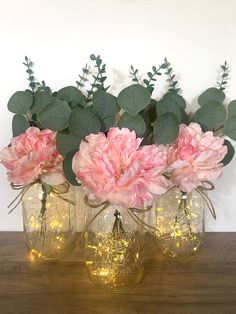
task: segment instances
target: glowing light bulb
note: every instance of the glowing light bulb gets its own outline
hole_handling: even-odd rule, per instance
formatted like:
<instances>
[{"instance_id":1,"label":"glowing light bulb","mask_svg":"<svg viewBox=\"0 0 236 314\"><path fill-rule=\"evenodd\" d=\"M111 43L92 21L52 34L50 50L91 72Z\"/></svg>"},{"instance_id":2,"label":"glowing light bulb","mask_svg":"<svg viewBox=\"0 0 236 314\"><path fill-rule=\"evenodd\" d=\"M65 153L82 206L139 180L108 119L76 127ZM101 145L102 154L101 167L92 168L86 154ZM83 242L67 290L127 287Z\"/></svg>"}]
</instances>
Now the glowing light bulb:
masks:
<instances>
[{"instance_id":1,"label":"glowing light bulb","mask_svg":"<svg viewBox=\"0 0 236 314\"><path fill-rule=\"evenodd\" d=\"M53 220L50 224L50 228L53 229L62 229L63 225L60 221L56 220L54 222Z\"/></svg>"},{"instance_id":2,"label":"glowing light bulb","mask_svg":"<svg viewBox=\"0 0 236 314\"><path fill-rule=\"evenodd\" d=\"M34 249L32 249L29 254L30 260L33 261L37 258L40 258L42 255L42 253Z\"/></svg>"}]
</instances>

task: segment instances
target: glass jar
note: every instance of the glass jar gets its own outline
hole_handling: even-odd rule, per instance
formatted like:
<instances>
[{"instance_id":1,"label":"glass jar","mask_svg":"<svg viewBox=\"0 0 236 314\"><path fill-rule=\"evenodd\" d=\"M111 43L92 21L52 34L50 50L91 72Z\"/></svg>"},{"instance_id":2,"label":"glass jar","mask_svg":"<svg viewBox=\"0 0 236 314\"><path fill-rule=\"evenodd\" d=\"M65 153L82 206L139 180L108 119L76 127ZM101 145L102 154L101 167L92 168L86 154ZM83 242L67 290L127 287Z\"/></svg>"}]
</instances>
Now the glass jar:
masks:
<instances>
[{"instance_id":1,"label":"glass jar","mask_svg":"<svg viewBox=\"0 0 236 314\"><path fill-rule=\"evenodd\" d=\"M143 243L144 237L142 225L135 222L130 216L126 210L123 209L119 210L116 206L109 205L99 214L98 214L104 205L103 205L96 208L88 206L87 211L87 223L97 215L97 216L88 226L85 238L85 261L89 274L90 278L94 284L100 287L117 292L127 290L135 286L141 281L143 272Z\"/></svg>"},{"instance_id":2,"label":"glass jar","mask_svg":"<svg viewBox=\"0 0 236 314\"><path fill-rule=\"evenodd\" d=\"M175 258L182 258L187 257L195 253L200 249L204 236L205 228L204 224L205 208L205 201L199 192L195 190L189 193L183 192L176 187L170 189L167 193L160 197L155 208L156 216L156 222L158 245L163 254Z\"/></svg>"},{"instance_id":3,"label":"glass jar","mask_svg":"<svg viewBox=\"0 0 236 314\"><path fill-rule=\"evenodd\" d=\"M52 192L48 193L45 199L43 196L45 192L41 183L36 183L30 187L24 195L22 201L22 207L24 231L26 244L31 260L50 260L54 261L62 258L65 256L75 247L77 238L76 227L76 211L74 191L74 187L69 185L59 185L52 188Z\"/></svg>"}]
</instances>

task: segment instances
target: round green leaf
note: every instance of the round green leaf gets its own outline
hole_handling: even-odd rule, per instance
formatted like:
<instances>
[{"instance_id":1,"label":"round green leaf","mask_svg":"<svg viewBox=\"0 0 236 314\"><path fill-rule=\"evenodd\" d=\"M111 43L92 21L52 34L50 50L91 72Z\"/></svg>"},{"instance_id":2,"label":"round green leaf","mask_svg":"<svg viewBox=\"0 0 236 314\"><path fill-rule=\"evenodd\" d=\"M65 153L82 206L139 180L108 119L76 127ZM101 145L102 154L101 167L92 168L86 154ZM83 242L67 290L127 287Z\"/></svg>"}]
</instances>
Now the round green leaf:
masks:
<instances>
[{"instance_id":1,"label":"round green leaf","mask_svg":"<svg viewBox=\"0 0 236 314\"><path fill-rule=\"evenodd\" d=\"M230 102L228 106L228 115L231 116L236 115L236 100L234 100Z\"/></svg>"},{"instance_id":2,"label":"round green leaf","mask_svg":"<svg viewBox=\"0 0 236 314\"><path fill-rule=\"evenodd\" d=\"M166 93L163 97L163 99L168 100L166 101L172 102L176 104L184 109L186 108L186 102L182 96L176 93L170 91Z\"/></svg>"},{"instance_id":3,"label":"round green leaf","mask_svg":"<svg viewBox=\"0 0 236 314\"><path fill-rule=\"evenodd\" d=\"M65 176L70 183L75 186L79 186L80 185L76 179L75 173L73 172L72 168L72 164L73 158L75 154L78 151L74 150L76 151L70 151L72 152L68 153L66 157L64 158L62 166L63 166L63 171Z\"/></svg>"},{"instance_id":4,"label":"round green leaf","mask_svg":"<svg viewBox=\"0 0 236 314\"><path fill-rule=\"evenodd\" d=\"M72 112L70 116L69 123L69 130L71 134L82 139L86 136L90 134L99 132L101 128L101 126L99 118L92 112L89 109L75 108Z\"/></svg>"},{"instance_id":5,"label":"round green leaf","mask_svg":"<svg viewBox=\"0 0 236 314\"><path fill-rule=\"evenodd\" d=\"M93 109L99 116L102 120L106 118L114 115L120 111L120 109L117 104L117 98L114 96L102 90L98 90L94 93L93 98L93 106L92 104Z\"/></svg>"},{"instance_id":6,"label":"round green leaf","mask_svg":"<svg viewBox=\"0 0 236 314\"><path fill-rule=\"evenodd\" d=\"M80 144L81 140L74 136L70 134L68 130L63 130L65 131L58 132L56 136L56 144L57 150L60 154L64 156L68 154L69 152L74 151L79 149Z\"/></svg>"},{"instance_id":7,"label":"round green leaf","mask_svg":"<svg viewBox=\"0 0 236 314\"><path fill-rule=\"evenodd\" d=\"M54 131L59 131L63 130L68 127L68 122L71 112L71 110L69 106L66 102L59 100L55 99L53 102L49 104L41 111L40 112L38 116L39 121L44 128L46 128L50 129Z\"/></svg>"},{"instance_id":8,"label":"round green leaf","mask_svg":"<svg viewBox=\"0 0 236 314\"><path fill-rule=\"evenodd\" d=\"M225 95L223 91L218 89L214 87L208 89L201 94L198 99L198 104L199 102L200 106L204 106L210 102L214 102L223 103L224 99L225 99Z\"/></svg>"},{"instance_id":9,"label":"round green leaf","mask_svg":"<svg viewBox=\"0 0 236 314\"><path fill-rule=\"evenodd\" d=\"M121 117L119 121L117 126L120 128L124 128L123 127L127 128L132 131L134 130L137 136L143 136L145 132L146 128L146 124L144 120L140 115L132 116L127 113L124 113Z\"/></svg>"},{"instance_id":10,"label":"round green leaf","mask_svg":"<svg viewBox=\"0 0 236 314\"><path fill-rule=\"evenodd\" d=\"M114 115L109 117L108 117L101 121L101 130L102 132L106 132L112 127L114 127L116 119L116 116Z\"/></svg>"},{"instance_id":11,"label":"round green leaf","mask_svg":"<svg viewBox=\"0 0 236 314\"><path fill-rule=\"evenodd\" d=\"M172 113L166 113L161 116L154 121L153 127L154 139L156 144L169 144L173 142L178 136L179 132L179 123L177 117Z\"/></svg>"},{"instance_id":12,"label":"round green leaf","mask_svg":"<svg viewBox=\"0 0 236 314\"><path fill-rule=\"evenodd\" d=\"M72 105L72 107L77 104L84 105L85 103L86 98L85 97L80 90L73 86L68 86L61 89L57 92L57 97L65 101L70 105Z\"/></svg>"},{"instance_id":13,"label":"round green leaf","mask_svg":"<svg viewBox=\"0 0 236 314\"><path fill-rule=\"evenodd\" d=\"M150 94L146 88L138 84L136 84L128 87L124 89L119 93L117 101L118 101L118 105L126 112L133 116L137 115L138 113L149 105L150 101Z\"/></svg>"},{"instance_id":14,"label":"round green leaf","mask_svg":"<svg viewBox=\"0 0 236 314\"><path fill-rule=\"evenodd\" d=\"M30 126L30 125L28 121L25 116L20 114L15 114L12 121L12 127L13 137L14 137L18 136L26 131Z\"/></svg>"},{"instance_id":15,"label":"round green leaf","mask_svg":"<svg viewBox=\"0 0 236 314\"><path fill-rule=\"evenodd\" d=\"M43 91L39 91L35 93L34 98L33 104L31 108L31 112L34 113L38 114L41 110L45 108L48 104L52 102L54 98L53 97L49 92Z\"/></svg>"},{"instance_id":16,"label":"round green leaf","mask_svg":"<svg viewBox=\"0 0 236 314\"><path fill-rule=\"evenodd\" d=\"M224 135L226 135L231 138L231 139L236 140L236 115L232 116L229 116L224 126Z\"/></svg>"},{"instance_id":17,"label":"round green leaf","mask_svg":"<svg viewBox=\"0 0 236 314\"><path fill-rule=\"evenodd\" d=\"M33 95L26 91L16 91L11 97L8 103L8 110L14 113L22 114L26 114L30 109L32 105L33 101Z\"/></svg>"},{"instance_id":18,"label":"round green leaf","mask_svg":"<svg viewBox=\"0 0 236 314\"><path fill-rule=\"evenodd\" d=\"M194 115L192 120L198 123L204 127L207 127L207 129L212 130L217 128L221 126L224 122L226 115L226 111L223 105L219 103L213 101L206 104L202 107L197 110Z\"/></svg>"},{"instance_id":19,"label":"round green leaf","mask_svg":"<svg viewBox=\"0 0 236 314\"><path fill-rule=\"evenodd\" d=\"M167 98L163 98L157 103L156 108L157 117L159 117L164 114L167 113L173 113L176 117L177 118L179 123L181 123L182 117L182 112L183 108L179 106L176 102L172 101Z\"/></svg>"},{"instance_id":20,"label":"round green leaf","mask_svg":"<svg viewBox=\"0 0 236 314\"><path fill-rule=\"evenodd\" d=\"M224 145L228 146L227 147L227 153L223 160L220 162L223 163L224 166L228 165L230 163L234 156L235 152L234 148L230 142L231 141L229 141L225 139L224 141Z\"/></svg>"}]
</instances>

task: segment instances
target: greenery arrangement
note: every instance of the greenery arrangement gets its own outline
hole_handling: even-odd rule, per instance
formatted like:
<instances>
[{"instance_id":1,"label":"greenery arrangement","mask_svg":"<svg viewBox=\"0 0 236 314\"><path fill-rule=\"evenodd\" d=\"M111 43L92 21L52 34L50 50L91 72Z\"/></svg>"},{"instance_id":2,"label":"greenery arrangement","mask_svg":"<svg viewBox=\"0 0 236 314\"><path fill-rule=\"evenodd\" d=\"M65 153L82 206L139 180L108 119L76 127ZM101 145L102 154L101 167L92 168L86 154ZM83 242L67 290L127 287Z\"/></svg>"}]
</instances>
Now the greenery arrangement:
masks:
<instances>
[{"instance_id":1,"label":"greenery arrangement","mask_svg":"<svg viewBox=\"0 0 236 314\"><path fill-rule=\"evenodd\" d=\"M93 67L86 64L74 86L66 86L55 92L44 81L40 82L36 81L33 69L33 63L27 56L24 63L28 77L29 89L15 92L11 97L8 103L8 109L14 114L12 122L13 137L23 134L31 126L35 126L41 129L49 129L57 132L56 140L57 150L64 157L63 168L65 174L70 183L78 185L71 167L72 159L75 153L79 149L80 143L87 135L101 131L106 133L111 127L116 126L120 128L125 127L136 132L137 136L144 137L143 144L170 144L178 137L180 124L199 123L204 131L212 131L219 136L227 136L236 141L236 99L226 105L225 94L229 73L229 67L226 61L220 68L221 73L215 87L207 88L198 98L199 108L192 114L188 114L186 101L182 96L180 87L170 63L166 58L159 66L153 66L150 72L147 72L146 78L141 79L138 69L131 65L129 73L132 79L132 84L120 91L117 97L109 93L109 87L106 83L106 65L99 55L92 54L90 58L93 63ZM158 77L162 75L167 75L168 89L161 99L155 100L152 96ZM234 149L230 141L224 139L229 151L223 161L224 165L230 162L234 154ZM85 89L88 84L91 88Z\"/></svg>"}]
</instances>

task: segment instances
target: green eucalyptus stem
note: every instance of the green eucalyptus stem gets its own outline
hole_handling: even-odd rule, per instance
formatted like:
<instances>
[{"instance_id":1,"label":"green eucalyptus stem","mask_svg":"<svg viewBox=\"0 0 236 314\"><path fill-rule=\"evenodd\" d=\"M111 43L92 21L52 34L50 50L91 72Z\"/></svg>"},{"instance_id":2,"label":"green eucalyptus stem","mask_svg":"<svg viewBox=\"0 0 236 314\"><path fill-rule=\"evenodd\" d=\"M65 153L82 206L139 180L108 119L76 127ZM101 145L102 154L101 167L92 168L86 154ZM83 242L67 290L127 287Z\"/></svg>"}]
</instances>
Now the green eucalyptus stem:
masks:
<instances>
[{"instance_id":1,"label":"green eucalyptus stem","mask_svg":"<svg viewBox=\"0 0 236 314\"><path fill-rule=\"evenodd\" d=\"M83 88L85 86L85 82L89 81L88 80L87 77L89 74L89 67L87 63L82 69L82 75L79 74L79 76L80 80L78 81L76 81L77 87L78 88Z\"/></svg>"},{"instance_id":2,"label":"green eucalyptus stem","mask_svg":"<svg viewBox=\"0 0 236 314\"><path fill-rule=\"evenodd\" d=\"M155 68L155 66L152 67L153 72L148 72L149 79L148 82L149 84L153 79L154 81L154 77L157 75L161 75L161 73L159 71L161 70L161 66L160 65L158 69Z\"/></svg>"},{"instance_id":3,"label":"green eucalyptus stem","mask_svg":"<svg viewBox=\"0 0 236 314\"><path fill-rule=\"evenodd\" d=\"M182 90L176 86L178 86L178 82L179 81L175 80L176 75L173 72L173 68L171 66L170 62L168 62L167 58L164 59L166 71L165 73L168 77L167 81L169 82L169 88L168 90L177 94Z\"/></svg>"},{"instance_id":4,"label":"green eucalyptus stem","mask_svg":"<svg viewBox=\"0 0 236 314\"><path fill-rule=\"evenodd\" d=\"M131 65L130 68L129 74L133 77L132 81L139 84L140 80L137 75L139 70L138 69L134 69L133 65Z\"/></svg>"},{"instance_id":5,"label":"green eucalyptus stem","mask_svg":"<svg viewBox=\"0 0 236 314\"><path fill-rule=\"evenodd\" d=\"M96 76L92 76L94 77L94 80L92 84L91 85L90 91L89 89L87 92L88 94L87 95L86 102L90 102L91 100L90 96L92 95L94 90L99 77L99 73L98 72Z\"/></svg>"},{"instance_id":6,"label":"green eucalyptus stem","mask_svg":"<svg viewBox=\"0 0 236 314\"><path fill-rule=\"evenodd\" d=\"M94 81L91 85L91 86L90 90L87 90L87 97L86 102L90 102L91 100L91 96L93 93L95 88L96 89L101 89L106 91L109 87L110 86L106 87L105 88L104 83L107 78L108 77L102 75L106 72L106 64L103 64L102 62L102 58L101 60L100 55L96 56L93 53L91 56L90 54L90 59L96 63L95 68L97 68L97 72L96 75L93 75Z\"/></svg>"},{"instance_id":7,"label":"green eucalyptus stem","mask_svg":"<svg viewBox=\"0 0 236 314\"><path fill-rule=\"evenodd\" d=\"M98 67L98 76L100 83L102 87L103 90L104 88L104 82L102 72L103 70L102 71L103 67L104 67L105 70L105 67L104 66L103 64L101 68L101 64L99 62Z\"/></svg>"},{"instance_id":8,"label":"green eucalyptus stem","mask_svg":"<svg viewBox=\"0 0 236 314\"><path fill-rule=\"evenodd\" d=\"M152 68L152 72L147 72L148 79L144 79L143 82L147 89L148 89L151 95L154 89L154 83L151 82L155 81L154 82L156 81L156 76L160 76L163 74L159 71L162 69L164 69L166 68L166 64L164 61L157 69L154 65Z\"/></svg>"},{"instance_id":9,"label":"green eucalyptus stem","mask_svg":"<svg viewBox=\"0 0 236 314\"><path fill-rule=\"evenodd\" d=\"M30 87L33 94L39 90L40 91L45 91L51 93L53 93L52 92L49 86L47 86L44 80L41 83L36 81L35 78L33 68L34 64L26 55L25 57L25 62L23 62L27 69L26 71L28 75L29 87Z\"/></svg>"},{"instance_id":10,"label":"green eucalyptus stem","mask_svg":"<svg viewBox=\"0 0 236 314\"><path fill-rule=\"evenodd\" d=\"M28 81L30 82L29 85L33 93L35 92L36 85L33 69L32 70L33 66L33 62L26 56L25 57L25 62L22 63L26 66L27 70L26 71L28 75Z\"/></svg>"},{"instance_id":11,"label":"green eucalyptus stem","mask_svg":"<svg viewBox=\"0 0 236 314\"><path fill-rule=\"evenodd\" d=\"M222 66L221 64L221 70L222 72L220 76L220 80L221 81L217 82L218 88L219 89L222 91L225 90L226 86L228 82L229 68L227 61L226 60Z\"/></svg>"}]
</instances>

